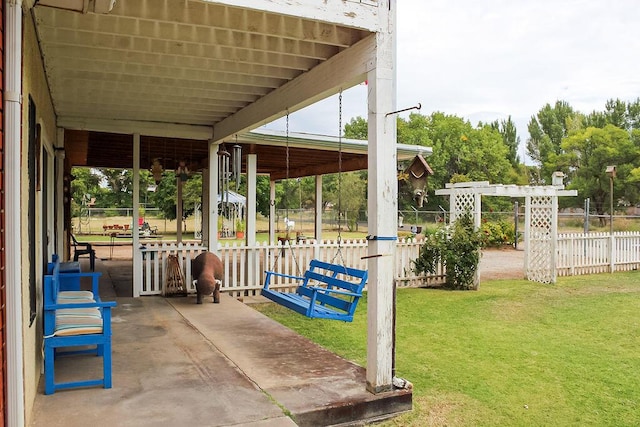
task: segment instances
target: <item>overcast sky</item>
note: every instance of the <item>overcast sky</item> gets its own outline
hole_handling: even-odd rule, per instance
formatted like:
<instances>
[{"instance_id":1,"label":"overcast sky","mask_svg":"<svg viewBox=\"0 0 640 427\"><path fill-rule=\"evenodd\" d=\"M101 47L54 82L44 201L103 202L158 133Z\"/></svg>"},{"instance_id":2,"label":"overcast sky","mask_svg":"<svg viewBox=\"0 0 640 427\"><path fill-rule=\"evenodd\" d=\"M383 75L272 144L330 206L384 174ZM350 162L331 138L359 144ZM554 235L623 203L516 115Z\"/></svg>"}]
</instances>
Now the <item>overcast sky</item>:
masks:
<instances>
[{"instance_id":1,"label":"overcast sky","mask_svg":"<svg viewBox=\"0 0 640 427\"><path fill-rule=\"evenodd\" d=\"M602 111L607 99L618 98L628 101L640 97L640 1L634 0L397 0L397 107L401 109L421 103L424 116L439 111L467 118L474 126L479 121L491 121L512 115L523 143L527 136L526 126L532 115L547 103L564 100L581 112ZM334 135L338 133L338 104L336 96L290 115L290 131ZM346 91L343 96L343 125L356 116L366 117L366 87L362 85ZM270 129L284 129L281 120L266 127Z\"/></svg>"}]
</instances>

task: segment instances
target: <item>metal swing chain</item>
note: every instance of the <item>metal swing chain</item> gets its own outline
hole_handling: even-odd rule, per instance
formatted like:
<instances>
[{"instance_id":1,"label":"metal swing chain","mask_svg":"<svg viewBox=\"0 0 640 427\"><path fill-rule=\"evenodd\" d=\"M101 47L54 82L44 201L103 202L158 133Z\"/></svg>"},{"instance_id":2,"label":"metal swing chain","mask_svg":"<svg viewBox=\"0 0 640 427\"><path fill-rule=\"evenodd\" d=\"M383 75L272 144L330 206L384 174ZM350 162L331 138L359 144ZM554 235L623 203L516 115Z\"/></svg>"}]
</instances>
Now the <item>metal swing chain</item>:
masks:
<instances>
[{"instance_id":1,"label":"metal swing chain","mask_svg":"<svg viewBox=\"0 0 640 427\"><path fill-rule=\"evenodd\" d=\"M285 154L286 176L287 182L289 178L289 112L287 109L286 118L286 147ZM278 250L274 259L273 260L270 270L274 270L277 262L280 257L282 250ZM286 206L285 209L286 218L288 219L288 206ZM275 206L275 199L274 204ZM286 228L286 223L285 226Z\"/></svg>"},{"instance_id":2,"label":"metal swing chain","mask_svg":"<svg viewBox=\"0 0 640 427\"><path fill-rule=\"evenodd\" d=\"M289 132L289 112L287 109L286 122L286 188L288 191L290 176L290 155ZM285 207L285 211L286 217L285 215L286 238L289 243L289 205L288 200Z\"/></svg>"},{"instance_id":3,"label":"metal swing chain","mask_svg":"<svg viewBox=\"0 0 640 427\"><path fill-rule=\"evenodd\" d=\"M289 208L287 203L285 208L285 212L287 221L285 225L286 229L286 237L284 244L288 245L290 251L296 268L296 273L301 276L301 271L297 259L290 242L289 235L288 223L289 219ZM290 176L290 155L289 132L289 112L287 109L286 120L286 182L288 187ZM284 251L284 249L282 249L277 252L276 256L273 261L273 264L271 270L274 270L277 262L279 258Z\"/></svg>"},{"instance_id":4,"label":"metal swing chain","mask_svg":"<svg viewBox=\"0 0 640 427\"><path fill-rule=\"evenodd\" d=\"M341 193L342 175L342 108L342 100L343 94L341 88L339 95L339 112L338 135L339 148L338 157L338 232L337 240L338 246L337 251L332 260L332 264L339 257L343 266L345 263L341 252L342 240L341 234L342 220L342 197Z\"/></svg>"}]
</instances>

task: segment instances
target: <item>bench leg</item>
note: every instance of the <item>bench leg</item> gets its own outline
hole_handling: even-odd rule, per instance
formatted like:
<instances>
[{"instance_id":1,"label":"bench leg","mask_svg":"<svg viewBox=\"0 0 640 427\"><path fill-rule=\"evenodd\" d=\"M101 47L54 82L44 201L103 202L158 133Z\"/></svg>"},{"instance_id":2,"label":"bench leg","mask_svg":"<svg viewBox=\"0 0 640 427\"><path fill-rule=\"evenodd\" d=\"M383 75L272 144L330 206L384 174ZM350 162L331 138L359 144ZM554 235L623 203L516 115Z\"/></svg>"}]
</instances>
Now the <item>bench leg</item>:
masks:
<instances>
[{"instance_id":1,"label":"bench leg","mask_svg":"<svg viewBox=\"0 0 640 427\"><path fill-rule=\"evenodd\" d=\"M49 346L45 346L44 355L44 362L45 384L45 394L48 395L53 394L55 390L54 357L55 350Z\"/></svg>"},{"instance_id":2,"label":"bench leg","mask_svg":"<svg viewBox=\"0 0 640 427\"><path fill-rule=\"evenodd\" d=\"M111 346L111 342L109 341L102 346L103 356L103 374L104 388L107 389L112 388L112 365Z\"/></svg>"}]
</instances>

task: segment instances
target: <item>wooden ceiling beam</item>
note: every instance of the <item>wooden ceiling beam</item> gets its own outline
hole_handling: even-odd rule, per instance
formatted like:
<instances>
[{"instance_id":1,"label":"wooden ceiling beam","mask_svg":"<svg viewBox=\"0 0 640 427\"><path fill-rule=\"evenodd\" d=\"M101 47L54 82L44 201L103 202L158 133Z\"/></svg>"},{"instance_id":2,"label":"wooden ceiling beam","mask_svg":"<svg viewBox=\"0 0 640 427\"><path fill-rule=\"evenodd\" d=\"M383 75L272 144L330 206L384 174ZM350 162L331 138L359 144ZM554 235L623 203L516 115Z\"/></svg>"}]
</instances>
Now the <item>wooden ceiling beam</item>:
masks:
<instances>
[{"instance_id":1,"label":"wooden ceiling beam","mask_svg":"<svg viewBox=\"0 0 640 427\"><path fill-rule=\"evenodd\" d=\"M349 1L339 0L324 0L320 2L311 2L298 0L294 1L290 0L205 0L205 2L226 5L241 8L280 14L321 21L372 31L376 31L378 23L376 1L372 0ZM350 9L345 11L346 6Z\"/></svg>"},{"instance_id":2,"label":"wooden ceiling beam","mask_svg":"<svg viewBox=\"0 0 640 427\"><path fill-rule=\"evenodd\" d=\"M329 174L338 172L336 162L326 163L327 164L308 166L304 166L290 169L288 175L285 168L276 172L272 172L270 175L270 180L279 180L289 178L295 178ZM366 154L359 157L343 161L342 164L342 172L347 172L367 169L368 164Z\"/></svg>"},{"instance_id":3,"label":"wooden ceiling beam","mask_svg":"<svg viewBox=\"0 0 640 427\"><path fill-rule=\"evenodd\" d=\"M231 136L260 126L265 123L269 123L283 116L287 111L294 112L338 92L342 89L346 89L365 80L367 74L374 66L374 55L376 43L375 36L372 35L359 42L352 47L345 50L244 108L233 115L217 123L214 128L214 140L220 141Z\"/></svg>"}]
</instances>

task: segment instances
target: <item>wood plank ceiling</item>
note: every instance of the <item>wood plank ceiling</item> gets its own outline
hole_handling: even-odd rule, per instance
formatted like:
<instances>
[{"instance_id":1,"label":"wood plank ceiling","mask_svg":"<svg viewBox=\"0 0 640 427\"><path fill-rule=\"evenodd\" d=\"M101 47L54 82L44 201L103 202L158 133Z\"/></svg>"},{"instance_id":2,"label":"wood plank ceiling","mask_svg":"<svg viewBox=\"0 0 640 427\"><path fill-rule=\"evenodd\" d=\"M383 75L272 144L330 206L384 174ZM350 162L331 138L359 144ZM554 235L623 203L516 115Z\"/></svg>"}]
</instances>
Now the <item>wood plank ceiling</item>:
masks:
<instances>
[{"instance_id":1,"label":"wood plank ceiling","mask_svg":"<svg viewBox=\"0 0 640 427\"><path fill-rule=\"evenodd\" d=\"M82 13L37 4L32 9L54 107L59 120L116 122L123 121L192 126L213 126L371 34L367 31L308 19L234 7L197 0L118 0L109 14ZM107 132L90 132L67 130L68 150L77 151L69 156L88 166L131 168L131 137ZM160 157L200 162L206 158L206 141L143 136L141 167L149 167L150 159ZM244 145L245 152L257 152L260 174L283 169L284 147L270 149L252 145ZM314 156L302 152L291 155L292 167L301 168L314 157L319 162L335 165L336 155Z\"/></svg>"}]
</instances>

